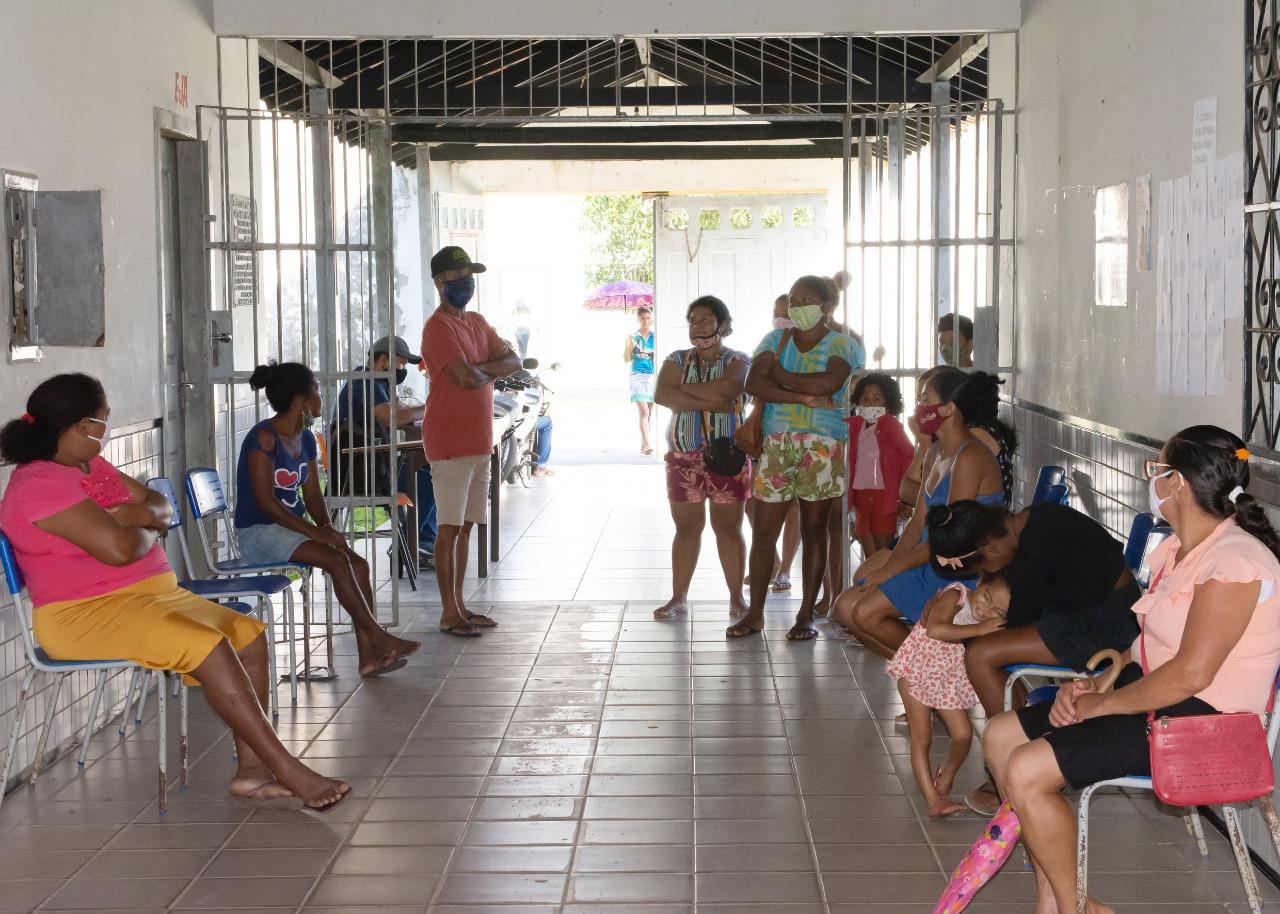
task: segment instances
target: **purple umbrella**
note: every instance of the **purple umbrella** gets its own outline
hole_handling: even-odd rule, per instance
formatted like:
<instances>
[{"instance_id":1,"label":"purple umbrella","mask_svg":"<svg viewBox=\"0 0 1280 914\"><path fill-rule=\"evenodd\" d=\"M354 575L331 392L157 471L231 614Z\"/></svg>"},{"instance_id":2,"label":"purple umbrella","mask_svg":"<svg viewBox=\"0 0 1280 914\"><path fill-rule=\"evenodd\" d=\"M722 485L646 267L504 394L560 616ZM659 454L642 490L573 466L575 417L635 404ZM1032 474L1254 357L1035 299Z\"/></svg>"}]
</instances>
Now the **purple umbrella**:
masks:
<instances>
[{"instance_id":1,"label":"purple umbrella","mask_svg":"<svg viewBox=\"0 0 1280 914\"><path fill-rule=\"evenodd\" d=\"M651 285L636 281L622 280L606 284L597 289L588 299L583 302L583 307L589 310L604 311L624 311L633 310L643 307L652 307L654 299L654 290Z\"/></svg>"}]
</instances>

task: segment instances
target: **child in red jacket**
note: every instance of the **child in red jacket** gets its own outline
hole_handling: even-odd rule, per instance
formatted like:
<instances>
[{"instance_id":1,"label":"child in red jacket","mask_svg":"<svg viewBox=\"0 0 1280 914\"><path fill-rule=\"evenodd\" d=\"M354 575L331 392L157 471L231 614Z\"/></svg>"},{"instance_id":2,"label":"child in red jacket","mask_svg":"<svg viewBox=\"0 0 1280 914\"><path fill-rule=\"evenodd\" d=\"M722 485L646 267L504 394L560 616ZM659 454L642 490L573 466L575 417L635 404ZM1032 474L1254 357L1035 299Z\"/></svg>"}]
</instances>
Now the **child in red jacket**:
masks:
<instances>
[{"instance_id":1,"label":"child in red jacket","mask_svg":"<svg viewBox=\"0 0 1280 914\"><path fill-rule=\"evenodd\" d=\"M899 384L887 374L869 373L857 382L852 395L856 413L846 420L849 426L850 495L849 506L855 513L855 534L866 558L887 547L897 532L897 516L899 487L913 457L914 450L898 418L904 408Z\"/></svg>"}]
</instances>

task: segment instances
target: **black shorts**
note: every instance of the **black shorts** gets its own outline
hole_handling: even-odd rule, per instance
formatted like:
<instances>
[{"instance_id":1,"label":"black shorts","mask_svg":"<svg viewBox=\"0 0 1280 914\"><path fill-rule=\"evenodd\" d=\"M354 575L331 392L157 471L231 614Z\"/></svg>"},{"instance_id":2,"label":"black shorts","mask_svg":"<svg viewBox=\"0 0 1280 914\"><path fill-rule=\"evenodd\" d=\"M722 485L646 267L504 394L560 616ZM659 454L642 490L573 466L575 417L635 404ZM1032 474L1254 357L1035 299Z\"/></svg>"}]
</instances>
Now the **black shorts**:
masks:
<instances>
[{"instance_id":1,"label":"black shorts","mask_svg":"<svg viewBox=\"0 0 1280 914\"><path fill-rule=\"evenodd\" d=\"M1044 644L1061 664L1083 671L1089 659L1099 650L1110 648L1123 652L1127 651L1138 634L1138 626L1131 608L1142 594L1136 583L1131 582L1113 590L1101 606L1091 612L1057 612L1049 610L1033 624Z\"/></svg>"},{"instance_id":2,"label":"black shorts","mask_svg":"<svg viewBox=\"0 0 1280 914\"><path fill-rule=\"evenodd\" d=\"M1048 721L1053 702L1045 701L1017 711L1019 722L1030 740L1042 738L1050 745L1060 770L1068 784L1077 790L1101 781L1128 776L1151 776L1146 714L1100 716L1062 728L1055 728ZM1159 710L1157 716L1187 716L1219 713L1213 707L1198 698L1192 697L1170 707ZM1141 666L1130 662L1120 673L1114 688L1129 685L1142 677Z\"/></svg>"}]
</instances>

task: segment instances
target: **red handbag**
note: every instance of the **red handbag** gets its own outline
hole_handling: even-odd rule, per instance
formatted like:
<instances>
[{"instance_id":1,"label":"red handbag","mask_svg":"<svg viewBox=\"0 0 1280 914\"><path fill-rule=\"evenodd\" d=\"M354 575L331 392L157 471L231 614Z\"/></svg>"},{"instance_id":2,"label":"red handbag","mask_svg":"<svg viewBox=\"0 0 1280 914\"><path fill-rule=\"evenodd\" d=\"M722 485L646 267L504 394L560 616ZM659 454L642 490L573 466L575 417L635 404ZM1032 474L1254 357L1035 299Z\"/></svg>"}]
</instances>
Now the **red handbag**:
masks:
<instances>
[{"instance_id":1,"label":"red handbag","mask_svg":"<svg viewBox=\"0 0 1280 914\"><path fill-rule=\"evenodd\" d=\"M1267 744L1267 737L1258 716L1250 711L1175 717L1164 716L1157 719L1153 711L1148 713L1147 731L1154 793L1164 802L1176 806L1190 806L1240 803L1270 795L1274 787L1273 763ZM1140 634L1140 649L1143 675L1149 672L1145 647L1145 619ZM1275 689L1273 684L1267 714L1274 708Z\"/></svg>"}]
</instances>

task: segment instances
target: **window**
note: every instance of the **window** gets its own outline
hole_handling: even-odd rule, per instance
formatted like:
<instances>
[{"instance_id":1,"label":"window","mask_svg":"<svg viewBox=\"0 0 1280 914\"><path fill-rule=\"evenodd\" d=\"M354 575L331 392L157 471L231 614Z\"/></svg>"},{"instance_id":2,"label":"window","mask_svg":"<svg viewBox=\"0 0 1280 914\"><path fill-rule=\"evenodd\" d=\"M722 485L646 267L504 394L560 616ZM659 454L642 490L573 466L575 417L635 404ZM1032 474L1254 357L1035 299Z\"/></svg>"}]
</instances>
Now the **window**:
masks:
<instances>
[{"instance_id":1,"label":"window","mask_svg":"<svg viewBox=\"0 0 1280 914\"><path fill-rule=\"evenodd\" d=\"M706 230L718 230L721 226L721 212L717 209L703 209L699 211L699 224L701 229Z\"/></svg>"},{"instance_id":2,"label":"window","mask_svg":"<svg viewBox=\"0 0 1280 914\"><path fill-rule=\"evenodd\" d=\"M730 227L733 229L747 229L751 228L752 220L751 210L746 207L733 207L730 213Z\"/></svg>"},{"instance_id":3,"label":"window","mask_svg":"<svg viewBox=\"0 0 1280 914\"><path fill-rule=\"evenodd\" d=\"M664 210L664 227L669 230L683 230L688 228L689 224L689 215L687 210L682 208Z\"/></svg>"},{"instance_id":4,"label":"window","mask_svg":"<svg viewBox=\"0 0 1280 914\"><path fill-rule=\"evenodd\" d=\"M793 218L793 226L799 228L813 227L815 223L815 217L813 208L809 206L798 206L793 208L792 214Z\"/></svg>"},{"instance_id":5,"label":"window","mask_svg":"<svg viewBox=\"0 0 1280 914\"><path fill-rule=\"evenodd\" d=\"M760 215L761 226L766 229L775 229L781 227L783 220L783 211L781 207L777 206L765 206L761 208Z\"/></svg>"}]
</instances>

